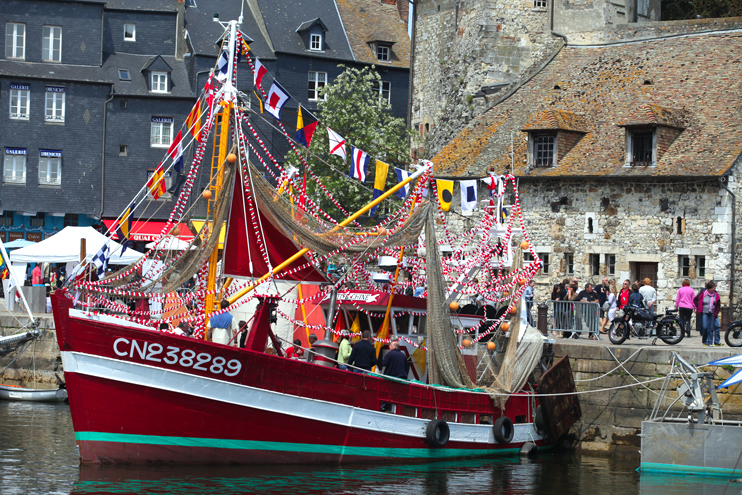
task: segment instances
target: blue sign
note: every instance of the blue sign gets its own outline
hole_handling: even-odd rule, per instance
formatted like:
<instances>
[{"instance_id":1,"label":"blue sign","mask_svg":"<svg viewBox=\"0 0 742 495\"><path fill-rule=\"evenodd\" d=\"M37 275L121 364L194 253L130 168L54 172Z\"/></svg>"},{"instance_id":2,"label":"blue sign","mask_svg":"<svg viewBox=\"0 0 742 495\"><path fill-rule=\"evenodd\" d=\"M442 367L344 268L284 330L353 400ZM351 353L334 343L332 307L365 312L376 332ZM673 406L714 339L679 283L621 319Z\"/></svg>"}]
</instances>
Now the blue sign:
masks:
<instances>
[{"instance_id":1,"label":"blue sign","mask_svg":"<svg viewBox=\"0 0 742 495\"><path fill-rule=\"evenodd\" d=\"M40 150L40 157L57 158L62 158L62 151L60 150L42 150L44 149Z\"/></svg>"},{"instance_id":2,"label":"blue sign","mask_svg":"<svg viewBox=\"0 0 742 495\"><path fill-rule=\"evenodd\" d=\"M172 117L152 117L151 120L152 122L161 123L173 123L173 121L174 121Z\"/></svg>"},{"instance_id":3,"label":"blue sign","mask_svg":"<svg viewBox=\"0 0 742 495\"><path fill-rule=\"evenodd\" d=\"M46 86L46 92L50 92L63 93L65 92L65 87L61 86Z\"/></svg>"},{"instance_id":4,"label":"blue sign","mask_svg":"<svg viewBox=\"0 0 742 495\"><path fill-rule=\"evenodd\" d=\"M5 154L12 155L27 155L27 149L23 148L12 148L6 147L5 150Z\"/></svg>"},{"instance_id":5,"label":"blue sign","mask_svg":"<svg viewBox=\"0 0 742 495\"><path fill-rule=\"evenodd\" d=\"M13 84L13 82L10 86L10 89L15 90L30 90L30 85L28 84Z\"/></svg>"}]
</instances>

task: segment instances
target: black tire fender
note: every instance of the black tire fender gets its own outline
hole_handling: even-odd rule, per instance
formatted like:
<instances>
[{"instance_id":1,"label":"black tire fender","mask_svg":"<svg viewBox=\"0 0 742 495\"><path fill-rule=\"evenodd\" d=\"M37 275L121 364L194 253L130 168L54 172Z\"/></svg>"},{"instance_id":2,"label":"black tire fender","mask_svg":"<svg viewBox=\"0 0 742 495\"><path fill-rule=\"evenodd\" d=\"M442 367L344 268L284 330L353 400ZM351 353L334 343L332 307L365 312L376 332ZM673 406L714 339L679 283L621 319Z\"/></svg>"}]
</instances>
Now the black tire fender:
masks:
<instances>
[{"instance_id":1,"label":"black tire fender","mask_svg":"<svg viewBox=\"0 0 742 495\"><path fill-rule=\"evenodd\" d=\"M426 431L426 441L431 448L442 448L447 444L450 437L450 429L446 421L441 419L436 419L427 424Z\"/></svg>"},{"instance_id":2,"label":"black tire fender","mask_svg":"<svg viewBox=\"0 0 742 495\"><path fill-rule=\"evenodd\" d=\"M534 418L534 425L536 430L542 437L546 437L548 432L543 410L541 405L538 405L535 411Z\"/></svg>"},{"instance_id":3,"label":"black tire fender","mask_svg":"<svg viewBox=\"0 0 742 495\"><path fill-rule=\"evenodd\" d=\"M495 439L498 443L507 444L511 442L513 438L514 434L514 426L512 420L505 416L495 419L493 427L493 431Z\"/></svg>"}]
</instances>

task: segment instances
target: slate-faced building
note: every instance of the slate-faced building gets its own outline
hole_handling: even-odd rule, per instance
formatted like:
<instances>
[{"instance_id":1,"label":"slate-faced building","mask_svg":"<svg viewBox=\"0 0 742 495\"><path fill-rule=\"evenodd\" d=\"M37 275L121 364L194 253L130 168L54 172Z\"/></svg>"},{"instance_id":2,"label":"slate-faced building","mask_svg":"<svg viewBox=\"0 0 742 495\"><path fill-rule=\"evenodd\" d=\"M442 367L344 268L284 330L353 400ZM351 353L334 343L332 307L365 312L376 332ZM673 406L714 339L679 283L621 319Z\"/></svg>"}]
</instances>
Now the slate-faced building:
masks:
<instances>
[{"instance_id":1,"label":"slate-faced building","mask_svg":"<svg viewBox=\"0 0 742 495\"><path fill-rule=\"evenodd\" d=\"M605 275L618 281L650 278L658 291L660 308L672 307L677 290L686 277L696 289L712 279L717 282L723 306L738 304L740 292L740 249L735 239L740 212L739 182L742 175L742 101L740 64L736 62L742 52L742 35L733 20L704 23L648 23L643 33L622 32L622 37L603 44L582 45L569 43L538 72L513 84L493 107L470 123L433 158L436 177L464 179L511 172L519 179L521 200L532 242L545 264L537 278L537 298L548 298L553 284L574 275L582 282L599 282ZM471 226L476 216L459 221L459 228Z\"/></svg>"}]
</instances>

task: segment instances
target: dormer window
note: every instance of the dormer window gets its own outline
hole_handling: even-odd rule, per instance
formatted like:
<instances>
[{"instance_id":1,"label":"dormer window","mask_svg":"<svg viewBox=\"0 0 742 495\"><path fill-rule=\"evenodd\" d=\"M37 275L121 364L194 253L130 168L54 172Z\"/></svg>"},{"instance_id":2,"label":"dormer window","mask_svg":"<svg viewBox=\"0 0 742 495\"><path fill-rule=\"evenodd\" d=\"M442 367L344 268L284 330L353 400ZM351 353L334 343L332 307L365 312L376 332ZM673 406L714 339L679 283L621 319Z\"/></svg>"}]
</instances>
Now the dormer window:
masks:
<instances>
[{"instance_id":1,"label":"dormer window","mask_svg":"<svg viewBox=\"0 0 742 495\"><path fill-rule=\"evenodd\" d=\"M126 23L124 25L124 41L135 42L136 40L136 24Z\"/></svg>"},{"instance_id":2,"label":"dormer window","mask_svg":"<svg viewBox=\"0 0 742 495\"><path fill-rule=\"evenodd\" d=\"M168 72L156 72L152 71L151 74L151 86L150 88L151 92L162 93L168 92Z\"/></svg>"},{"instance_id":3,"label":"dormer window","mask_svg":"<svg viewBox=\"0 0 742 495\"><path fill-rule=\"evenodd\" d=\"M556 134L550 133L531 133L531 154L530 152L532 166L537 167L550 167L556 165L556 141L557 143Z\"/></svg>"},{"instance_id":4,"label":"dormer window","mask_svg":"<svg viewBox=\"0 0 742 495\"><path fill-rule=\"evenodd\" d=\"M310 36L310 47L309 49L313 51L322 51L322 42L323 38L322 34L316 33L312 33Z\"/></svg>"},{"instance_id":5,"label":"dormer window","mask_svg":"<svg viewBox=\"0 0 742 495\"><path fill-rule=\"evenodd\" d=\"M627 129L627 165L644 167L656 165L656 128L637 128L635 129Z\"/></svg>"},{"instance_id":6,"label":"dormer window","mask_svg":"<svg viewBox=\"0 0 742 495\"><path fill-rule=\"evenodd\" d=\"M656 166L662 156L686 127L688 116L686 111L670 109L653 104L645 104L637 107L632 112L623 122L617 124L626 129L626 167L637 166L643 167Z\"/></svg>"},{"instance_id":7,"label":"dormer window","mask_svg":"<svg viewBox=\"0 0 742 495\"><path fill-rule=\"evenodd\" d=\"M390 47L385 45L377 45L376 50L376 56L379 61L390 61Z\"/></svg>"},{"instance_id":8,"label":"dormer window","mask_svg":"<svg viewBox=\"0 0 742 495\"><path fill-rule=\"evenodd\" d=\"M528 163L530 168L536 167L540 168L557 166L564 158L579 142L587 132L587 125L581 116L565 110L544 110L532 116L522 130L529 134Z\"/></svg>"}]
</instances>

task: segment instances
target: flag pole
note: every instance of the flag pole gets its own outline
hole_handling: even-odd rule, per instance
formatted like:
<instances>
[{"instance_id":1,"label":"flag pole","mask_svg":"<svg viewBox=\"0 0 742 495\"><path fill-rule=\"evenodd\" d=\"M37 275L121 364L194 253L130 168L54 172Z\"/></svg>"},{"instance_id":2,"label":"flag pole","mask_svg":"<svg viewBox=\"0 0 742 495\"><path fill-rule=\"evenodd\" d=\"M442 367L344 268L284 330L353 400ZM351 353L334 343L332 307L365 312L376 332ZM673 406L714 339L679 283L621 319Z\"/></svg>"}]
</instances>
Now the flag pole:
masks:
<instances>
[{"instance_id":1,"label":"flag pole","mask_svg":"<svg viewBox=\"0 0 742 495\"><path fill-rule=\"evenodd\" d=\"M331 230L336 230L341 227L347 226L366 212L390 196L394 194L404 186L421 176L432 168L432 162L426 162L425 166L421 166L418 170L396 185L392 187L377 198L368 203L359 210L341 222ZM308 248L303 248L274 268L271 273L266 274L226 299L231 304L245 296L270 277L282 271L310 251Z\"/></svg>"}]
</instances>

